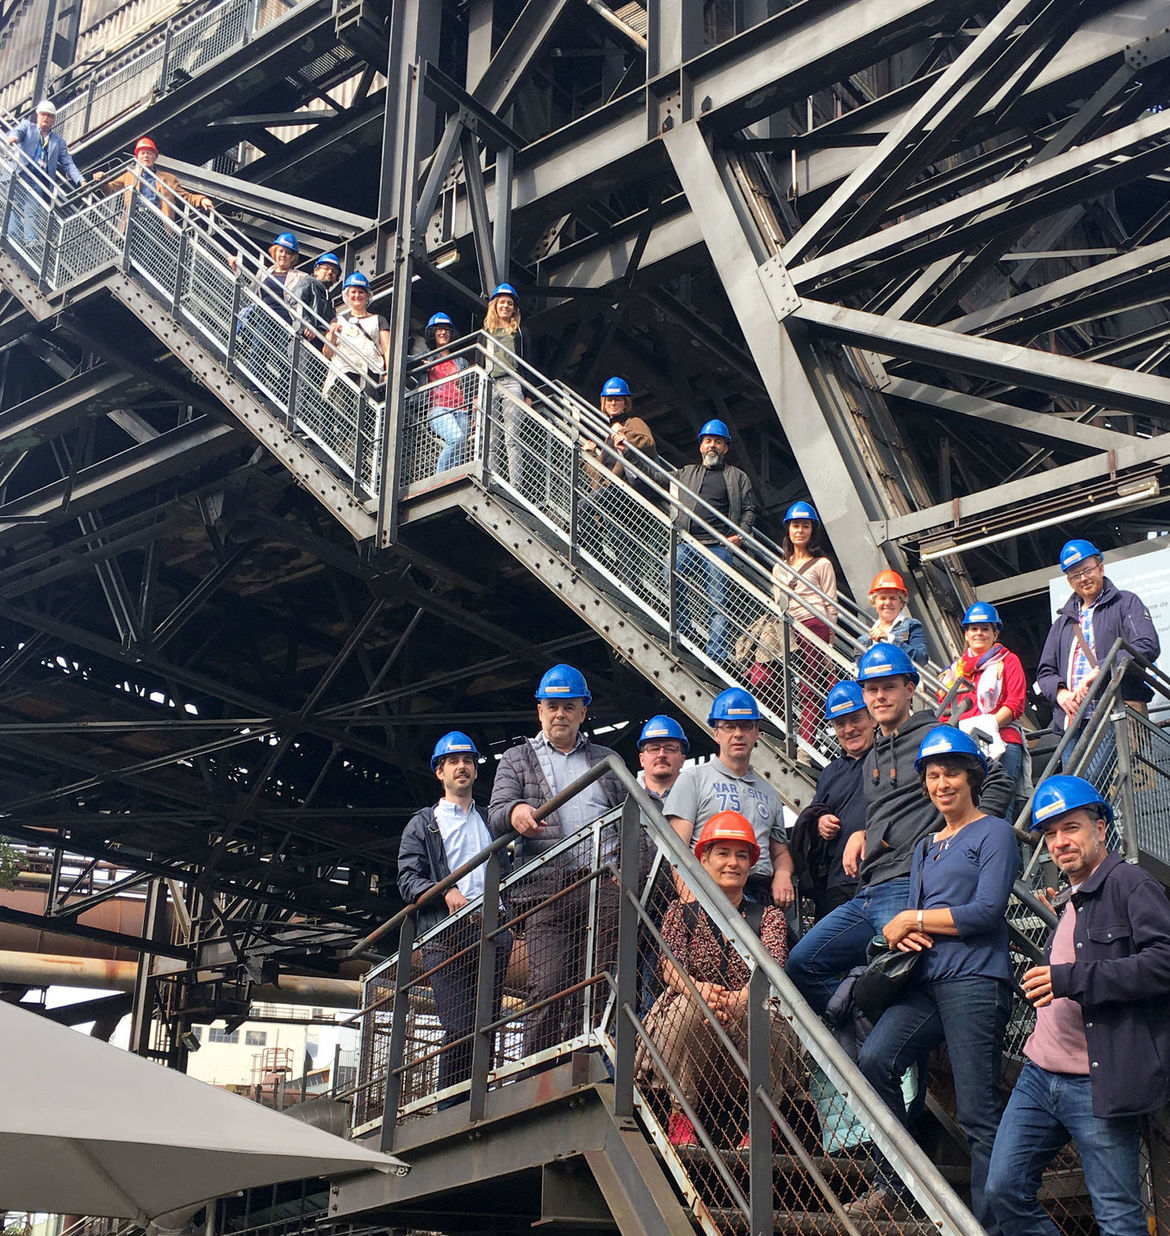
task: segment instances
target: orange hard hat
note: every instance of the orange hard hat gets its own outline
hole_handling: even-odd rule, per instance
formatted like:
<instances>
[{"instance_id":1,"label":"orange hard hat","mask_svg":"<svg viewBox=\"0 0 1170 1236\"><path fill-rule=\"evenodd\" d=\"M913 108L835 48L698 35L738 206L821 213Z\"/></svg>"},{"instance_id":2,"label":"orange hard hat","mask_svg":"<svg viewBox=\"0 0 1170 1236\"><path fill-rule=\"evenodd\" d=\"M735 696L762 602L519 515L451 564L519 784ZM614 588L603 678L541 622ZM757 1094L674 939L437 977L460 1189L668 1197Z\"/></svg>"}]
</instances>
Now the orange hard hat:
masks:
<instances>
[{"instance_id":1,"label":"orange hard hat","mask_svg":"<svg viewBox=\"0 0 1170 1236\"><path fill-rule=\"evenodd\" d=\"M703 826L699 838L694 847L695 855L701 860L706 849L711 845L721 842L739 842L747 845L751 855L751 862L753 866L758 860L761 852L752 824L739 812L728 810L717 813L709 818Z\"/></svg>"},{"instance_id":2,"label":"orange hard hat","mask_svg":"<svg viewBox=\"0 0 1170 1236\"><path fill-rule=\"evenodd\" d=\"M908 591L900 574L892 569L886 569L879 572L874 578L869 591L871 595L879 590L893 590L908 596Z\"/></svg>"},{"instance_id":3,"label":"orange hard hat","mask_svg":"<svg viewBox=\"0 0 1170 1236\"><path fill-rule=\"evenodd\" d=\"M141 150L146 149L154 151L157 155L158 148L152 139L148 136L141 136L135 144L134 151L135 155Z\"/></svg>"}]
</instances>

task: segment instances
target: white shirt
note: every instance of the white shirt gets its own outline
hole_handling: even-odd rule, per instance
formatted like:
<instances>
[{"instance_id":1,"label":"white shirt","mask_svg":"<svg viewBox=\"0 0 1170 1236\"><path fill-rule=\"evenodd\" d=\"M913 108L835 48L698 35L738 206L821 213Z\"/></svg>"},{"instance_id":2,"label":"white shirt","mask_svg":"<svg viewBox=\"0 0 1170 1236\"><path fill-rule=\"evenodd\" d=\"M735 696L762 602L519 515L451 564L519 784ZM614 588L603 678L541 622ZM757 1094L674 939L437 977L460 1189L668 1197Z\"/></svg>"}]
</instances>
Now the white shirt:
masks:
<instances>
[{"instance_id":1,"label":"white shirt","mask_svg":"<svg viewBox=\"0 0 1170 1236\"><path fill-rule=\"evenodd\" d=\"M477 855L490 844L492 840L485 823L474 803L466 811L456 803L445 798L439 801L435 809L435 818L449 866L452 871ZM483 894L485 865L481 864L457 881L456 887L470 902Z\"/></svg>"}]
</instances>

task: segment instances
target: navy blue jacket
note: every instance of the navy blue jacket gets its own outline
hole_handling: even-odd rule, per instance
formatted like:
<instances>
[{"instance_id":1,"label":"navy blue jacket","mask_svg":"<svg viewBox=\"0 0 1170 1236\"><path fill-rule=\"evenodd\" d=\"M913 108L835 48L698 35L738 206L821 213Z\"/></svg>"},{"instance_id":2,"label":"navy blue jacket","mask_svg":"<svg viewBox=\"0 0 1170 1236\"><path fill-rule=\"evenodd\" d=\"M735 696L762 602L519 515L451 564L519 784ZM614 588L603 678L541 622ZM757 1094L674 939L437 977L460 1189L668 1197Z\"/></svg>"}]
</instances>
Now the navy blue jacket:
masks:
<instances>
[{"instance_id":1,"label":"navy blue jacket","mask_svg":"<svg viewBox=\"0 0 1170 1236\"><path fill-rule=\"evenodd\" d=\"M401 836L398 857L397 885L404 903L409 904L451 872L440 833L436 823L434 805L419 810L408 822ZM450 914L445 899L441 896L433 899L419 911L415 934L421 936ZM506 848L499 852L502 879L511 872L511 858ZM486 812L480 807L480 813L486 824Z\"/></svg>"},{"instance_id":2,"label":"navy blue jacket","mask_svg":"<svg viewBox=\"0 0 1170 1236\"><path fill-rule=\"evenodd\" d=\"M857 758L842 754L830 762L818 777L813 801L799 814L793 828L790 849L799 879L810 887L827 888L842 885L856 886L857 880L845 874L842 864L843 850L850 835L866 827L865 784L865 754ZM841 823L839 833L830 840L821 839L817 826L818 818L827 812L838 816Z\"/></svg>"},{"instance_id":3,"label":"navy blue jacket","mask_svg":"<svg viewBox=\"0 0 1170 1236\"><path fill-rule=\"evenodd\" d=\"M1092 621L1096 659L1102 661L1118 638L1124 638L1137 653L1153 662L1160 654L1160 640L1145 603L1135 593L1119 589L1106 577L1102 591L1094 609ZM1037 669L1036 683L1044 697L1054 706L1052 729L1063 733L1065 714L1057 705L1057 692L1068 685L1065 680L1071 650L1079 623L1079 599L1074 593L1059 612L1046 638ZM1127 672L1123 684L1123 699L1148 702L1153 694L1138 668L1132 666L1132 673Z\"/></svg>"},{"instance_id":4,"label":"navy blue jacket","mask_svg":"<svg viewBox=\"0 0 1170 1236\"><path fill-rule=\"evenodd\" d=\"M47 143L45 172L52 182L59 168L76 188L83 183L83 176L70 155L64 138L54 130L50 130ZM41 139L38 126L27 118L18 123L13 133L16 139L14 143L39 167Z\"/></svg>"},{"instance_id":5,"label":"navy blue jacket","mask_svg":"<svg viewBox=\"0 0 1170 1236\"><path fill-rule=\"evenodd\" d=\"M1072 999L1081 1005L1089 1056L1093 1114L1102 1118L1136 1115L1157 1110L1170 1100L1170 902L1160 884L1148 873L1111 853L1071 898L1077 912L1074 933L1077 962L1051 967L1053 995Z\"/></svg>"}]
</instances>

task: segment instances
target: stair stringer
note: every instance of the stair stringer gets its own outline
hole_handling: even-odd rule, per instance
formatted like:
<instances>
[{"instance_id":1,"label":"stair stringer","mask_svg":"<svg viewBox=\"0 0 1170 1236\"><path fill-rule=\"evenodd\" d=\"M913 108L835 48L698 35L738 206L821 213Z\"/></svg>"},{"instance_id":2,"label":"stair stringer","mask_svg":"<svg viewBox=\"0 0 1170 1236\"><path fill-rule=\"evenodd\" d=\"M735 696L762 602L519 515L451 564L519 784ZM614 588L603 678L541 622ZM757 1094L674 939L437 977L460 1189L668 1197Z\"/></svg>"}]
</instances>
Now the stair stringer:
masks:
<instances>
[{"instance_id":1,"label":"stair stringer","mask_svg":"<svg viewBox=\"0 0 1170 1236\"><path fill-rule=\"evenodd\" d=\"M713 697L731 683L711 684L667 647L662 638L643 629L620 602L563 559L561 553L547 545L507 502L477 486L464 485L457 490L459 504L468 515L585 622L677 708L705 730ZM775 738L763 733L753 756L753 768L770 782L790 808L798 812L811 798L811 786L803 774L797 771Z\"/></svg>"},{"instance_id":2,"label":"stair stringer","mask_svg":"<svg viewBox=\"0 0 1170 1236\"><path fill-rule=\"evenodd\" d=\"M0 279L38 321L48 320L68 305L80 304L105 289L158 338L215 397L358 541L370 539L376 531L376 517L369 505L350 492L325 461L301 441L258 399L253 396L154 299L122 272L112 268L50 298L46 296L17 260L0 248Z\"/></svg>"}]
</instances>

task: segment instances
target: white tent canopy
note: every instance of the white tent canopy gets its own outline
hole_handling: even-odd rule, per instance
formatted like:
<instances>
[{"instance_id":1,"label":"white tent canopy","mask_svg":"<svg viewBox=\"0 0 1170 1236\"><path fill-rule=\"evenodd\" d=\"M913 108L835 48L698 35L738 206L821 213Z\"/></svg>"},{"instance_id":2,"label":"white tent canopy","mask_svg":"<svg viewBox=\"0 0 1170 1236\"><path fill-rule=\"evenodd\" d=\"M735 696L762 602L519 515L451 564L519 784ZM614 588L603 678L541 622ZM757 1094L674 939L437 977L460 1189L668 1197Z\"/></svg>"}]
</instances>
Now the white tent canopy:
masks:
<instances>
[{"instance_id":1,"label":"white tent canopy","mask_svg":"<svg viewBox=\"0 0 1170 1236\"><path fill-rule=\"evenodd\" d=\"M240 1190L300 1178L403 1168L399 1160L355 1144L5 1003L0 1003L0 1041L4 1049L6 1079L0 1104L0 1209L131 1218L144 1222L187 1205Z\"/></svg>"}]
</instances>

